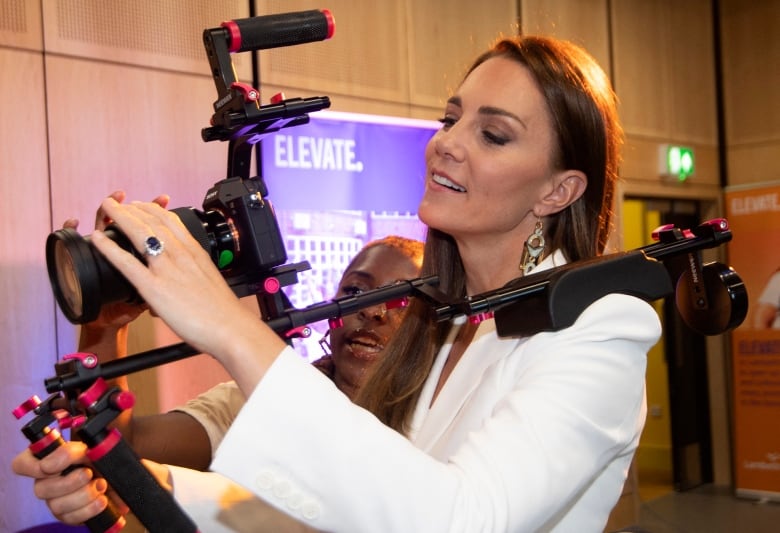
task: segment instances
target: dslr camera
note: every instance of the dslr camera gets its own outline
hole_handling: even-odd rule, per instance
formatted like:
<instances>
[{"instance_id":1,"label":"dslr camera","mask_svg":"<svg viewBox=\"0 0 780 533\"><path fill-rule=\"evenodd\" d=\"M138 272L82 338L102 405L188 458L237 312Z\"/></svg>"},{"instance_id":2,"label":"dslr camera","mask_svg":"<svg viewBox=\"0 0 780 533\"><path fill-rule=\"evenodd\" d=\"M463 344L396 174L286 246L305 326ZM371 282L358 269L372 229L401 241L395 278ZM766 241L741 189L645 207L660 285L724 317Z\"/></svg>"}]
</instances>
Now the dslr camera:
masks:
<instances>
[{"instance_id":1,"label":"dslr camera","mask_svg":"<svg viewBox=\"0 0 780 533\"><path fill-rule=\"evenodd\" d=\"M201 210L190 207L172 209L190 233L209 254L227 282L238 296L256 293L258 285L271 275L274 268L286 262L287 255L272 204L267 198L267 192L264 182L258 178L233 177L220 181L207 191ZM74 230L67 228L50 233L46 242L46 257L48 273L55 297L65 316L75 325L96 320L103 305L116 302L141 303L142 300L135 289L93 246L89 236L83 236ZM121 247L145 263L145 257L137 251L116 225L109 225L104 233Z\"/></svg>"}]
</instances>

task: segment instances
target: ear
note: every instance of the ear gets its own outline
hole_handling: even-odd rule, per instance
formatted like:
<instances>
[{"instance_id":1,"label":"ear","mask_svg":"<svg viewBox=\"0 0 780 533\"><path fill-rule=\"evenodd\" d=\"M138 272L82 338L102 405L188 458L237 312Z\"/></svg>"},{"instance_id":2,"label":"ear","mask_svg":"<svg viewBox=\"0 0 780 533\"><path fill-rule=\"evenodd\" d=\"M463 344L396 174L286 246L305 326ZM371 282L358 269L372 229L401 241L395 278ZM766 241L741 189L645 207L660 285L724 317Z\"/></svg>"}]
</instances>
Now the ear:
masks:
<instances>
[{"instance_id":1,"label":"ear","mask_svg":"<svg viewBox=\"0 0 780 533\"><path fill-rule=\"evenodd\" d=\"M587 186L587 177L583 172L574 170L568 170L555 174L552 178L552 190L543 197L537 204L534 213L540 217L551 215L560 212L580 198L584 192Z\"/></svg>"}]
</instances>

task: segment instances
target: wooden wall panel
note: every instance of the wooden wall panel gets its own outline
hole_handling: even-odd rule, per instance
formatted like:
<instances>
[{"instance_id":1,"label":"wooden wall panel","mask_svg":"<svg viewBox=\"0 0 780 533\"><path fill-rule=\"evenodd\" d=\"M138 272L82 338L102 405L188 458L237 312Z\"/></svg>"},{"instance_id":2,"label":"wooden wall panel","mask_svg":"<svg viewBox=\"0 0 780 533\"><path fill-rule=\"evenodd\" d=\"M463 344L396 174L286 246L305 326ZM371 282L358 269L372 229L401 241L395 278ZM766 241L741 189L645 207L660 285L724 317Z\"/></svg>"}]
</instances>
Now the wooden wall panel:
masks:
<instances>
[{"instance_id":1,"label":"wooden wall panel","mask_svg":"<svg viewBox=\"0 0 780 533\"><path fill-rule=\"evenodd\" d=\"M54 328L54 306L44 262L44 239L50 229L49 195L46 144L43 61L40 53L0 48L0 103L0 180L0 196L3 200L3 208L0 212L0 301L3 307L0 317L0 329L2 368L0 375L0 405L5 414L0 419L0 461L4 466L0 471L0 531L15 531L50 516L44 505L32 497L31 481L13 475L9 467L12 458L29 444L21 434L22 424L30 420L17 421L8 412L35 394L46 397L43 380L54 375L53 365L57 358Z\"/></svg>"},{"instance_id":2,"label":"wooden wall panel","mask_svg":"<svg viewBox=\"0 0 780 533\"><path fill-rule=\"evenodd\" d=\"M727 148L727 173L729 186L774 182L780 180L780 139L752 144L732 145Z\"/></svg>"},{"instance_id":3,"label":"wooden wall panel","mask_svg":"<svg viewBox=\"0 0 780 533\"><path fill-rule=\"evenodd\" d=\"M134 198L150 198L162 192L170 192L175 205L200 203L207 188L226 175L227 143L201 141L201 129L209 125L216 90L210 78L60 56L46 56L47 73L53 206L54 223L68 216L76 216L91 225L98 202L115 188L125 187Z\"/></svg>"},{"instance_id":4,"label":"wooden wall panel","mask_svg":"<svg viewBox=\"0 0 780 533\"><path fill-rule=\"evenodd\" d=\"M310 0L257 2L258 14L281 13L326 7L333 12L336 23L335 35L330 41L268 50L259 52L262 83L285 88L286 96L327 95L332 99L332 109L414 117L430 119L440 110L449 93L458 83L471 60L501 34L517 33L515 1L508 0L484 4L464 3L454 6L451 1L441 0L426 2L399 1L372 3L360 3L347 0L332 0L324 4Z\"/></svg>"},{"instance_id":5,"label":"wooden wall panel","mask_svg":"<svg viewBox=\"0 0 780 533\"><path fill-rule=\"evenodd\" d=\"M672 0L670 21L672 34L666 45L666 56L671 74L668 86L664 88L670 100L669 137L690 143L697 143L712 147L717 146L718 138L713 20L710 0L697 0L682 2L676 2Z\"/></svg>"},{"instance_id":6,"label":"wooden wall panel","mask_svg":"<svg viewBox=\"0 0 780 533\"><path fill-rule=\"evenodd\" d=\"M405 103L409 101L407 59L407 33L402 2L356 2L348 0L331 0L324 2L309 0L271 0L256 2L258 15L272 14L326 8L332 12L335 20L335 36L327 41L317 42L259 51L261 82L287 87L287 96L330 96L334 104L332 109L339 109L338 96L343 95L383 101Z\"/></svg>"},{"instance_id":7,"label":"wooden wall panel","mask_svg":"<svg viewBox=\"0 0 780 533\"><path fill-rule=\"evenodd\" d=\"M726 106L725 111L726 138L729 145L780 139L780 67L780 37L780 3L776 0L755 0L748 2L737 0L723 0L721 4L723 87Z\"/></svg>"},{"instance_id":8,"label":"wooden wall panel","mask_svg":"<svg viewBox=\"0 0 780 533\"><path fill-rule=\"evenodd\" d=\"M406 0L406 14L409 31L409 100L414 105L431 107L438 113L443 109L447 98L455 91L472 60L501 35L516 35L518 31L516 1L507 0L484 2L461 2L456 6L449 0L431 0L423 2Z\"/></svg>"},{"instance_id":9,"label":"wooden wall panel","mask_svg":"<svg viewBox=\"0 0 780 533\"><path fill-rule=\"evenodd\" d=\"M608 11L606 0L521 0L521 23L522 33L538 33L550 35L569 40L586 48L591 55L597 60L606 73L611 74L611 63L609 42Z\"/></svg>"},{"instance_id":10,"label":"wooden wall panel","mask_svg":"<svg viewBox=\"0 0 780 533\"><path fill-rule=\"evenodd\" d=\"M692 142L715 146L717 141L716 109L714 83L712 20L709 1L702 0L680 3L673 0L625 0L612 3L612 19L614 84L621 102L621 114L627 134L679 142Z\"/></svg>"},{"instance_id":11,"label":"wooden wall panel","mask_svg":"<svg viewBox=\"0 0 780 533\"><path fill-rule=\"evenodd\" d=\"M727 147L727 176L730 186L780 180L780 68L780 0L755 0L751 2L742 2L738 0L722 0L721 5L721 24L725 135Z\"/></svg>"},{"instance_id":12,"label":"wooden wall panel","mask_svg":"<svg viewBox=\"0 0 780 533\"><path fill-rule=\"evenodd\" d=\"M51 52L80 57L209 75L210 70L207 62L202 39L203 30L219 26L224 20L248 17L248 2L244 0L168 0L161 2L154 0L115 0L111 2L100 0L43 0L44 32L47 52ZM246 54L240 54L233 58L239 75L245 79L251 76L251 58Z\"/></svg>"},{"instance_id":13,"label":"wooden wall panel","mask_svg":"<svg viewBox=\"0 0 780 533\"><path fill-rule=\"evenodd\" d=\"M711 4L705 0L696 0L682 4L669 0L611 2L613 66L613 80L620 104L620 113L626 135L621 174L628 182L627 188L634 191L642 190L647 195L665 197L694 197L698 194L711 198L720 195L720 166L717 146L718 134ZM659 151L664 144L680 144L694 148L696 171L683 185L663 176L659 168Z\"/></svg>"},{"instance_id":14,"label":"wooden wall panel","mask_svg":"<svg viewBox=\"0 0 780 533\"><path fill-rule=\"evenodd\" d=\"M38 50L42 50L42 34L40 22L41 12L40 3L36 1L18 0L3 0L0 10L0 46Z\"/></svg>"},{"instance_id":15,"label":"wooden wall panel","mask_svg":"<svg viewBox=\"0 0 780 533\"><path fill-rule=\"evenodd\" d=\"M659 0L642 1L626 0L612 4L613 32L613 83L620 98L620 113L626 133L663 139L669 132L669 115L671 111L671 102L663 96L663 87L670 85L671 74L665 61L666 55L659 43L667 42L671 37L667 15Z\"/></svg>"}]
</instances>

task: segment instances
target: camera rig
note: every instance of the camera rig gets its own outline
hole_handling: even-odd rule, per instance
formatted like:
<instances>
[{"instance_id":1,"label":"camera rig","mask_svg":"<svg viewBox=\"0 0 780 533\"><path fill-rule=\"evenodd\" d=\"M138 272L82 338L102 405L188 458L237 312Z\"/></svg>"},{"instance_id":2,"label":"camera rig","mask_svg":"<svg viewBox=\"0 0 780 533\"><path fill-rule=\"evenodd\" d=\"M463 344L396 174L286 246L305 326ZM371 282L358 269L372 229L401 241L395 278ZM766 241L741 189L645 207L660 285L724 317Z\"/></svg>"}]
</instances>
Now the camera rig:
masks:
<instances>
[{"instance_id":1,"label":"camera rig","mask_svg":"<svg viewBox=\"0 0 780 533\"><path fill-rule=\"evenodd\" d=\"M438 290L437 276L416 279L295 309L280 289L297 281L297 273L309 267L307 262L284 266L286 255L272 208L266 209L260 219L251 213L266 207L268 193L261 177L248 177L253 146L271 132L309 122L308 113L329 107L328 97L287 100L275 97L268 106L259 105L259 91L235 80L229 54L325 39L334 33L331 13L315 10L231 21L204 32L204 43L218 93L210 126L202 130L203 141L229 141L227 177L207 192L204 209L211 203L235 217L243 235L251 235L250 240L241 242L255 249L254 259L235 276L227 269L226 279L238 296L257 295L263 321L285 340L310 334L309 324L327 319L336 328L342 317L383 302L389 307L405 306L410 298L421 298L431 306L439 322L463 316L474 322L494 317L498 336L524 336L567 328L593 301L612 293L623 293L651 301L674 295L679 313L691 328L707 336L722 333L741 324L747 312L747 291L735 270L718 262L702 263L701 250L720 246L733 238L725 219L714 219L689 230L664 225L653 232L654 243L637 249L576 262L518 278L501 288L464 298L454 298ZM13 412L18 419L31 412L35 415L21 430L31 443L30 450L41 459L65 442L54 425L69 427L88 446L87 457L149 531L196 532L197 528L168 492L160 486L116 429L109 428L111 422L134 403L133 394L108 385L105 381L195 355L199 352L182 342L101 364L95 354L77 353L66 355L55 366L56 375L43 383L49 395L43 402L34 395ZM86 523L92 532L119 531L125 520L111 507ZM189 230L204 221L187 222L187 207L179 213ZM219 266L223 258L213 257Z\"/></svg>"}]
</instances>

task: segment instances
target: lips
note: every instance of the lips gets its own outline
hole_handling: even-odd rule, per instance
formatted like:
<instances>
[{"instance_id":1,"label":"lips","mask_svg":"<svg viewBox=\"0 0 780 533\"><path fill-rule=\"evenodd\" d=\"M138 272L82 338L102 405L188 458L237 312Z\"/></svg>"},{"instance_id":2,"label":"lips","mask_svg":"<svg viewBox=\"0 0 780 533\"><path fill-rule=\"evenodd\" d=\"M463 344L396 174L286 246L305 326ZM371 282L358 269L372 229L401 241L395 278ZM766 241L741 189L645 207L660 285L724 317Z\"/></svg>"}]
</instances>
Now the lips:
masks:
<instances>
[{"instance_id":1,"label":"lips","mask_svg":"<svg viewBox=\"0 0 780 533\"><path fill-rule=\"evenodd\" d=\"M464 187L456 183L447 177L434 172L432 175L432 181L442 186L454 191L462 193L467 191Z\"/></svg>"},{"instance_id":2,"label":"lips","mask_svg":"<svg viewBox=\"0 0 780 533\"><path fill-rule=\"evenodd\" d=\"M383 351L385 347L383 339L373 331L360 329L353 332L346 337L345 342L346 348L356 358L369 361L374 359Z\"/></svg>"}]
</instances>

